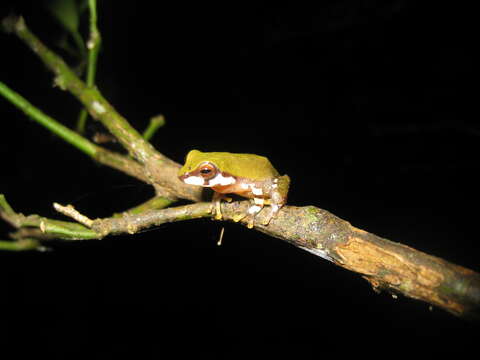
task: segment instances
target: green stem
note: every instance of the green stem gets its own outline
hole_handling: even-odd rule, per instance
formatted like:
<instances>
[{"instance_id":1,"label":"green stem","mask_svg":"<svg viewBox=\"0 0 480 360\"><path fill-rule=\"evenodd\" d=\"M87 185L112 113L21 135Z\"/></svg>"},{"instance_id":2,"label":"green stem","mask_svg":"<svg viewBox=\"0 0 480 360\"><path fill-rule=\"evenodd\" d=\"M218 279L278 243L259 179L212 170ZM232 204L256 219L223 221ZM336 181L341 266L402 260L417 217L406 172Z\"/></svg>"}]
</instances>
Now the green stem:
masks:
<instances>
[{"instance_id":1,"label":"green stem","mask_svg":"<svg viewBox=\"0 0 480 360\"><path fill-rule=\"evenodd\" d=\"M86 122L88 116L88 112L83 108L82 108L79 113L78 120L77 119L76 129L77 133L81 134L85 134Z\"/></svg>"},{"instance_id":2,"label":"green stem","mask_svg":"<svg viewBox=\"0 0 480 360\"><path fill-rule=\"evenodd\" d=\"M150 210L157 210L165 208L174 202L172 200L164 197L158 196L160 197L154 197L141 204L130 209L122 213L117 213L112 216L115 217L120 217L127 213L131 215L135 215L143 213Z\"/></svg>"},{"instance_id":3,"label":"green stem","mask_svg":"<svg viewBox=\"0 0 480 360\"><path fill-rule=\"evenodd\" d=\"M87 43L88 55L86 78L86 86L92 87L95 83L98 56L100 48L101 42L101 38L100 33L97 27L97 19L96 0L89 0L88 3L90 14L90 35L89 39ZM79 114L76 129L78 133L83 134L85 131L86 122L88 117L88 112L84 109L82 109Z\"/></svg>"},{"instance_id":4,"label":"green stem","mask_svg":"<svg viewBox=\"0 0 480 360\"><path fill-rule=\"evenodd\" d=\"M85 46L82 37L78 31L71 31L70 33L74 41L75 45L80 53L81 59L83 59L85 55Z\"/></svg>"},{"instance_id":5,"label":"green stem","mask_svg":"<svg viewBox=\"0 0 480 360\"><path fill-rule=\"evenodd\" d=\"M149 181L142 166L137 162L132 159L105 149L91 142L74 131L66 127L44 113L33 105L20 95L0 81L0 94L16 106L35 121L78 149L103 164L114 168L148 183Z\"/></svg>"},{"instance_id":6,"label":"green stem","mask_svg":"<svg viewBox=\"0 0 480 360\"><path fill-rule=\"evenodd\" d=\"M76 75L61 58L45 46L27 27L22 17L16 18L9 17L3 23L8 30L13 32L32 49L45 65L49 69L56 75L56 84L61 88L69 91L83 104L93 118L99 120L119 141L129 152L132 156L144 164L154 156L159 167L161 162L167 162L170 160L154 150L152 145L145 141L141 136L128 122L124 117L120 115L95 87L89 87L80 79Z\"/></svg>"},{"instance_id":7,"label":"green stem","mask_svg":"<svg viewBox=\"0 0 480 360\"><path fill-rule=\"evenodd\" d=\"M150 140L159 128L165 125L165 119L163 115L158 115L156 116L151 118L148 126L145 130L142 135L145 140L148 141Z\"/></svg>"},{"instance_id":8,"label":"green stem","mask_svg":"<svg viewBox=\"0 0 480 360\"><path fill-rule=\"evenodd\" d=\"M17 241L14 241L0 240L0 250L15 251L21 251L32 250L41 249L42 247L38 241L34 239L26 239L28 238Z\"/></svg>"},{"instance_id":9,"label":"green stem","mask_svg":"<svg viewBox=\"0 0 480 360\"><path fill-rule=\"evenodd\" d=\"M88 60L87 75L86 80L87 86L93 86L95 82L96 71L98 55L101 43L101 38L100 33L97 27L97 11L96 0L89 0L88 2L90 14L90 37L87 43L88 53Z\"/></svg>"},{"instance_id":10,"label":"green stem","mask_svg":"<svg viewBox=\"0 0 480 360\"><path fill-rule=\"evenodd\" d=\"M83 240L98 239L99 235L94 231L80 224L71 222L56 220L53 219L41 218L44 223L42 232L53 235L56 239L71 240ZM25 224L29 226L33 226L33 224Z\"/></svg>"},{"instance_id":11,"label":"green stem","mask_svg":"<svg viewBox=\"0 0 480 360\"><path fill-rule=\"evenodd\" d=\"M97 150L97 146L86 139L65 126L61 124L54 119L44 113L21 96L2 82L0 82L0 95L3 96L32 119L75 147L93 158Z\"/></svg>"},{"instance_id":12,"label":"green stem","mask_svg":"<svg viewBox=\"0 0 480 360\"><path fill-rule=\"evenodd\" d=\"M39 236L67 240L80 240L97 239L101 237L98 233L76 222L70 222L51 219L35 215L26 216L15 212L6 200L3 194L0 194L0 216L6 221L16 228L20 229L24 228L32 230L31 228L36 228L39 232ZM10 244L3 244L3 246L7 246ZM24 240L23 238L18 241Z\"/></svg>"},{"instance_id":13,"label":"green stem","mask_svg":"<svg viewBox=\"0 0 480 360\"><path fill-rule=\"evenodd\" d=\"M0 194L0 212L3 212L8 215L12 215L16 213L14 211L6 200L4 194Z\"/></svg>"}]
</instances>

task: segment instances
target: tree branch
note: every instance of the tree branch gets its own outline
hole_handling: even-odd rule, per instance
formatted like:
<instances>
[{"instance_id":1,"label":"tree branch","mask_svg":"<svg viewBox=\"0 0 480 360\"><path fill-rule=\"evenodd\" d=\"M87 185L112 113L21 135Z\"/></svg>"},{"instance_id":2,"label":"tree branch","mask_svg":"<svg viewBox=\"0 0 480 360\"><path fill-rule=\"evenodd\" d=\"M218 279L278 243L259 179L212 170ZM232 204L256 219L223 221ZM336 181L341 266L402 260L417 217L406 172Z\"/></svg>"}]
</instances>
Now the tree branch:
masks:
<instances>
[{"instance_id":1,"label":"tree branch","mask_svg":"<svg viewBox=\"0 0 480 360\"><path fill-rule=\"evenodd\" d=\"M261 225L265 210L260 213L255 225L255 229L290 243L356 273L368 280L375 290L384 290L427 302L458 316L479 317L480 293L480 275L468 269L353 227L347 222L324 210L311 206L303 207L285 206L267 226ZM181 183L177 178L178 164L159 153L107 102L96 88L86 86L59 57L43 45L27 28L22 18L9 18L4 24L30 47L56 76L57 84L69 91L81 101L93 117L102 122L138 162L138 170L146 173L142 179L161 189L165 188L173 196L197 201L201 200L201 189ZM171 222L211 216L211 203L201 203L158 210L150 210L137 214L125 214L120 217L90 220L71 207L57 206L63 213L73 217L87 225L49 219L34 215L27 216L14 212L3 196L0 196L0 216L20 231L24 231L25 243L10 244L0 241L0 248L14 247L18 249L35 247L39 244L38 240L45 240L53 236L62 239L98 239L108 235L124 233L134 233L145 228ZM222 203L224 220L232 220L237 213L246 213L249 202ZM119 162L118 168L123 171L126 158L108 154Z\"/></svg>"},{"instance_id":2,"label":"tree branch","mask_svg":"<svg viewBox=\"0 0 480 360\"><path fill-rule=\"evenodd\" d=\"M58 136L65 141L92 158L101 163L121 171L142 181L147 182L150 181L146 176L142 165L130 158L108 150L97 145L63 125L51 117L44 113L19 94L10 88L5 83L0 82L0 94L10 101L14 105L35 121Z\"/></svg>"},{"instance_id":3,"label":"tree branch","mask_svg":"<svg viewBox=\"0 0 480 360\"><path fill-rule=\"evenodd\" d=\"M290 243L313 254L351 271L358 273L368 281L376 291L382 290L420 300L441 308L458 316L476 318L480 317L480 274L473 271L419 251L412 248L383 238L354 227L348 222L339 218L327 211L313 206L300 207L286 206L271 221L268 226L262 225L263 217L268 215L268 209L259 214L254 226L256 230ZM9 211L9 205L3 206L3 212L10 212L10 220L16 227L29 226L38 226L45 233L69 239L100 239L108 235L116 235L126 233L133 234L144 229L171 222L211 217L211 203L197 203L159 210L149 210L139 214L124 214L120 217L92 220L81 214L70 206L55 206L64 214L80 221L89 228L76 224L78 228L72 229L72 223L42 218L32 215L25 217L21 214L13 216L13 210ZM222 214L225 220L232 221L237 213L245 213L250 205L248 201L222 203ZM247 222L241 221L246 226ZM0 205L0 216L2 209Z\"/></svg>"},{"instance_id":4,"label":"tree branch","mask_svg":"<svg viewBox=\"0 0 480 360\"><path fill-rule=\"evenodd\" d=\"M101 122L118 140L132 156L144 165L144 172L150 184L160 186L168 190L169 194L165 191L164 195L173 199L177 197L197 201L201 200L201 189L191 187L178 180L177 175L180 165L160 153L133 128L124 117L120 115L95 87L88 87L68 66L61 58L47 47L28 29L23 18L11 16L3 20L3 25L6 30L15 34L42 60L45 66L55 74L55 82L59 87L72 93L84 106L93 118Z\"/></svg>"}]
</instances>

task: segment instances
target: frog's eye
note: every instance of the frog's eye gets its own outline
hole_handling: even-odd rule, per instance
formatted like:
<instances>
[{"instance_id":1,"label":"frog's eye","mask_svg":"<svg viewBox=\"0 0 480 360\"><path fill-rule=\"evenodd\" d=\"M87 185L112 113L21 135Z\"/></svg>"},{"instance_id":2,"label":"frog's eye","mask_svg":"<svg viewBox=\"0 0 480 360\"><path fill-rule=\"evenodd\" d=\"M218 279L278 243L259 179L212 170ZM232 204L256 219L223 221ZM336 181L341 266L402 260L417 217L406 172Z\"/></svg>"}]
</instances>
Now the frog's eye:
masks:
<instances>
[{"instance_id":1,"label":"frog's eye","mask_svg":"<svg viewBox=\"0 0 480 360\"><path fill-rule=\"evenodd\" d=\"M211 164L207 163L200 166L199 171L200 176L207 180L212 178L215 177L216 173L217 172L215 167Z\"/></svg>"}]
</instances>

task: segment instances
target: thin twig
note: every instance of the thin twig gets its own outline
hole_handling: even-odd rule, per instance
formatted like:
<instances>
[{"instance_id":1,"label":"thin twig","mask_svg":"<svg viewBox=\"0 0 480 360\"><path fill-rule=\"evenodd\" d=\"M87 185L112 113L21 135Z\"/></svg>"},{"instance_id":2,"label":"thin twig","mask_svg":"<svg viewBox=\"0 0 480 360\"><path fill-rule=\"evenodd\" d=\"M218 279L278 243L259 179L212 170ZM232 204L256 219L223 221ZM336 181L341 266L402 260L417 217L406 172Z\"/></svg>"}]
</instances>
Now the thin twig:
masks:
<instances>
[{"instance_id":1,"label":"thin twig","mask_svg":"<svg viewBox=\"0 0 480 360\"><path fill-rule=\"evenodd\" d=\"M165 120L164 116L160 114L151 118L148 126L145 130L142 135L144 139L148 141L152 138L159 128L165 125Z\"/></svg>"},{"instance_id":2,"label":"thin twig","mask_svg":"<svg viewBox=\"0 0 480 360\"><path fill-rule=\"evenodd\" d=\"M55 210L63 214L64 215L72 218L78 222L90 228L92 227L93 221L86 216L77 211L72 205L63 206L57 203L53 203Z\"/></svg>"},{"instance_id":3,"label":"thin twig","mask_svg":"<svg viewBox=\"0 0 480 360\"><path fill-rule=\"evenodd\" d=\"M89 0L88 4L90 16L90 25L89 30L90 32L86 47L88 52L87 64L86 81L87 86L92 87L95 83L95 77L96 73L98 56L101 45L101 36L97 26L97 11L96 0ZM84 108L80 112L76 128L77 132L84 133L86 121L88 117L88 113Z\"/></svg>"}]
</instances>

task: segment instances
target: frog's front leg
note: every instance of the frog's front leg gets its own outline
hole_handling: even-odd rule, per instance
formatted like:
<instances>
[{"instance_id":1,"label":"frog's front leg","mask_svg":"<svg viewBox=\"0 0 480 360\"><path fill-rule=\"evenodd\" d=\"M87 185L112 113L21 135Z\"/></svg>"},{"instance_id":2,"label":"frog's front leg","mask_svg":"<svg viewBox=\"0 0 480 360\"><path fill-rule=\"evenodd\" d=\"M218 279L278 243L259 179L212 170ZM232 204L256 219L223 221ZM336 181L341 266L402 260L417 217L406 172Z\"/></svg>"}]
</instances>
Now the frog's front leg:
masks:
<instances>
[{"instance_id":1,"label":"frog's front leg","mask_svg":"<svg viewBox=\"0 0 480 360\"><path fill-rule=\"evenodd\" d=\"M222 220L223 216L222 217L221 206L221 201L224 200L228 202L232 202L232 198L224 196L223 194L214 191L213 195L210 211L214 216L215 221L216 220Z\"/></svg>"}]
</instances>

